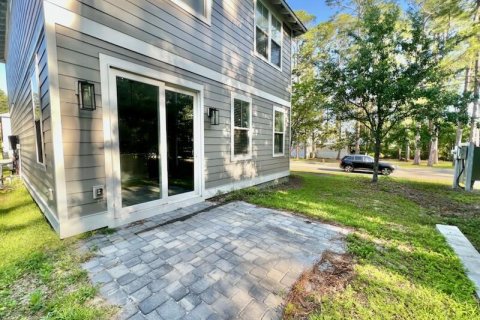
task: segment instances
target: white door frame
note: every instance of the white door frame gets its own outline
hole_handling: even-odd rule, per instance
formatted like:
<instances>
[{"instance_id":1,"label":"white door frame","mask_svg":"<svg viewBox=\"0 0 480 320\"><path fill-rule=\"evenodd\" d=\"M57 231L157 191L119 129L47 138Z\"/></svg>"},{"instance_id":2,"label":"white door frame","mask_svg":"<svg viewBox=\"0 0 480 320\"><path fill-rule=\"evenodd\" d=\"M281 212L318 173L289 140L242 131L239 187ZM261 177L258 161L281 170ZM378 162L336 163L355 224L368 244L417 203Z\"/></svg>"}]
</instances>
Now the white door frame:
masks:
<instances>
[{"instance_id":1,"label":"white door frame","mask_svg":"<svg viewBox=\"0 0 480 320\"><path fill-rule=\"evenodd\" d=\"M162 206L169 207L176 203L188 203L195 198L203 198L205 188L204 165L204 140L203 127L204 115L203 96L204 86L127 61L100 54L100 60L102 95L102 102L104 117L105 158L106 182L106 189L108 212L113 226L155 215L161 212L157 209ZM195 191L168 197L168 192L165 188L168 177L165 173L161 175L162 179L162 199L125 208L121 208L121 189L119 159L119 140L117 127L116 78L117 74L133 80L151 84L159 87L160 96L160 124L165 120L165 89L177 92L187 93L194 96L194 179ZM160 138L160 150L162 172L167 172L166 146L166 130L165 125L159 125L161 131ZM131 212L143 212L137 216Z\"/></svg>"}]
</instances>

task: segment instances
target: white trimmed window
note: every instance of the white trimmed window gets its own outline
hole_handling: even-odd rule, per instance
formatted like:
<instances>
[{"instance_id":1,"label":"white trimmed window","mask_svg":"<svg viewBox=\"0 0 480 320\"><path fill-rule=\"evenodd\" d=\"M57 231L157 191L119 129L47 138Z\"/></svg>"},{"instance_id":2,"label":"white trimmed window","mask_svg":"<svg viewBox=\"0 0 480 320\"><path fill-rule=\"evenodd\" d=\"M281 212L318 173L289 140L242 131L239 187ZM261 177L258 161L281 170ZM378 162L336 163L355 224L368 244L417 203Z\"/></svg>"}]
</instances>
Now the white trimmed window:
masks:
<instances>
[{"instance_id":1,"label":"white trimmed window","mask_svg":"<svg viewBox=\"0 0 480 320\"><path fill-rule=\"evenodd\" d=\"M191 14L209 24L211 24L211 4L212 4L211 0L171 0L183 9Z\"/></svg>"},{"instance_id":2,"label":"white trimmed window","mask_svg":"<svg viewBox=\"0 0 480 320\"><path fill-rule=\"evenodd\" d=\"M232 93L231 120L232 127L231 144L232 148L231 152L232 160L244 160L251 159L252 155L252 98Z\"/></svg>"},{"instance_id":3,"label":"white trimmed window","mask_svg":"<svg viewBox=\"0 0 480 320\"><path fill-rule=\"evenodd\" d=\"M33 74L31 77L31 81L32 107L34 127L36 152L36 157L37 163L44 165L45 163L45 158L43 136L43 118L41 104L40 87L39 80L38 55L35 55L35 69Z\"/></svg>"},{"instance_id":4,"label":"white trimmed window","mask_svg":"<svg viewBox=\"0 0 480 320\"><path fill-rule=\"evenodd\" d=\"M273 114L273 156L282 156L286 153L284 152L285 146L285 116L286 114L284 110L278 107L274 107Z\"/></svg>"},{"instance_id":5,"label":"white trimmed window","mask_svg":"<svg viewBox=\"0 0 480 320\"><path fill-rule=\"evenodd\" d=\"M268 8L259 0L256 1L255 20L255 49L257 54L276 67L281 68L282 56L282 45L283 39L282 24L280 20L276 18Z\"/></svg>"}]
</instances>

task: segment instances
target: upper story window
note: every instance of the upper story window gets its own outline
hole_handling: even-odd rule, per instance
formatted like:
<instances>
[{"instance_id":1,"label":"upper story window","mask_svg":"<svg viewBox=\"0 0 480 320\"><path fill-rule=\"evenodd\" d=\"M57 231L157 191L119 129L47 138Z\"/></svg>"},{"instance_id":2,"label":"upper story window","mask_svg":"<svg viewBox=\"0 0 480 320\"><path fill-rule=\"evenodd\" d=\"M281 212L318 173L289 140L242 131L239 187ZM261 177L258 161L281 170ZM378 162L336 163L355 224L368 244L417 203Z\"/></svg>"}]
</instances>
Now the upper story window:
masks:
<instances>
[{"instance_id":1,"label":"upper story window","mask_svg":"<svg viewBox=\"0 0 480 320\"><path fill-rule=\"evenodd\" d=\"M211 0L171 0L183 9L206 23L211 24Z\"/></svg>"},{"instance_id":2,"label":"upper story window","mask_svg":"<svg viewBox=\"0 0 480 320\"><path fill-rule=\"evenodd\" d=\"M276 67L281 68L282 52L282 24L260 0L256 0L255 23L255 49L258 54Z\"/></svg>"}]
</instances>

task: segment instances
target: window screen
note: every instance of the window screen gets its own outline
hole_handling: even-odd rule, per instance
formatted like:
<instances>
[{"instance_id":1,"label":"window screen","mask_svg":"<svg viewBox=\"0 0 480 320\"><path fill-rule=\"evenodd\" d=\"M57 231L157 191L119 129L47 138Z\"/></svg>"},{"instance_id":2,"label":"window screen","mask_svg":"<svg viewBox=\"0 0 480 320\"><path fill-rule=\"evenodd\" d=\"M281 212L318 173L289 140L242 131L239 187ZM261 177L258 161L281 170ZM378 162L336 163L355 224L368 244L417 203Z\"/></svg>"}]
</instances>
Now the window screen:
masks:
<instances>
[{"instance_id":1,"label":"window screen","mask_svg":"<svg viewBox=\"0 0 480 320\"><path fill-rule=\"evenodd\" d=\"M233 153L235 156L242 155L248 155L250 148L250 123L251 119L250 110L250 103L239 99L234 99L233 113L234 127L234 133L233 143L234 141L233 149L234 147Z\"/></svg>"},{"instance_id":2,"label":"window screen","mask_svg":"<svg viewBox=\"0 0 480 320\"><path fill-rule=\"evenodd\" d=\"M259 1L257 1L255 19L255 44L257 53L265 58L277 67L281 67L282 47L282 23Z\"/></svg>"},{"instance_id":3,"label":"window screen","mask_svg":"<svg viewBox=\"0 0 480 320\"><path fill-rule=\"evenodd\" d=\"M206 16L206 0L177 0L180 2L185 4L191 8L196 13L203 16Z\"/></svg>"},{"instance_id":4,"label":"window screen","mask_svg":"<svg viewBox=\"0 0 480 320\"><path fill-rule=\"evenodd\" d=\"M256 16L255 21L256 19L256 46L257 52L266 58L268 58L268 44L269 38L268 40L269 28L269 13L265 6L258 2L257 3Z\"/></svg>"},{"instance_id":5,"label":"window screen","mask_svg":"<svg viewBox=\"0 0 480 320\"><path fill-rule=\"evenodd\" d=\"M283 154L284 152L284 128L285 124L284 113L279 111L274 111L274 154Z\"/></svg>"}]
</instances>

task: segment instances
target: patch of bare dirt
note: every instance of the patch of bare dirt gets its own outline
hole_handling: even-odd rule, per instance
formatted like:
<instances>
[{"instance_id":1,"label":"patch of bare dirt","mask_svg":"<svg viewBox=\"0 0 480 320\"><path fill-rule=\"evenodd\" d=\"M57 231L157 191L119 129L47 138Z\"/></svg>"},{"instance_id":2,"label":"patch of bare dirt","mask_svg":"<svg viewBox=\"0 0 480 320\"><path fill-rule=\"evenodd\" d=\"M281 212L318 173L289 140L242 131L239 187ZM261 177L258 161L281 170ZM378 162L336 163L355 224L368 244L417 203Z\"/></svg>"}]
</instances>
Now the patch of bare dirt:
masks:
<instances>
[{"instance_id":1,"label":"patch of bare dirt","mask_svg":"<svg viewBox=\"0 0 480 320\"><path fill-rule=\"evenodd\" d=\"M309 270L304 272L296 282L287 296L283 318L290 320L299 320L308 319L310 314L314 311L321 309L321 304L322 298L328 295L343 291L354 276L354 262L353 257L349 254L339 254L329 251L325 251L319 261Z\"/></svg>"},{"instance_id":2,"label":"patch of bare dirt","mask_svg":"<svg viewBox=\"0 0 480 320\"><path fill-rule=\"evenodd\" d=\"M462 203L453 200L441 193L435 193L431 191L423 190L399 183L390 182L382 187L382 191L394 194L399 195L415 203L429 211L432 214L440 216L446 216L469 217L480 216L480 206L475 204ZM377 188L380 186L369 185L373 188Z\"/></svg>"},{"instance_id":3,"label":"patch of bare dirt","mask_svg":"<svg viewBox=\"0 0 480 320\"><path fill-rule=\"evenodd\" d=\"M302 188L304 183L302 177L295 175L290 175L287 182L284 183L279 186L279 189L286 189L290 190L295 189L300 189Z\"/></svg>"},{"instance_id":4,"label":"patch of bare dirt","mask_svg":"<svg viewBox=\"0 0 480 320\"><path fill-rule=\"evenodd\" d=\"M29 308L30 304L30 299L31 295L35 292L39 293L43 299L52 295L52 291L44 284L40 280L37 276L27 273L20 279L15 282L9 289L11 293L10 298L12 301L16 301L17 305L15 309L12 309L13 313L5 315L5 319L19 319L23 317L28 314L30 319L37 319L41 316Z\"/></svg>"}]
</instances>

